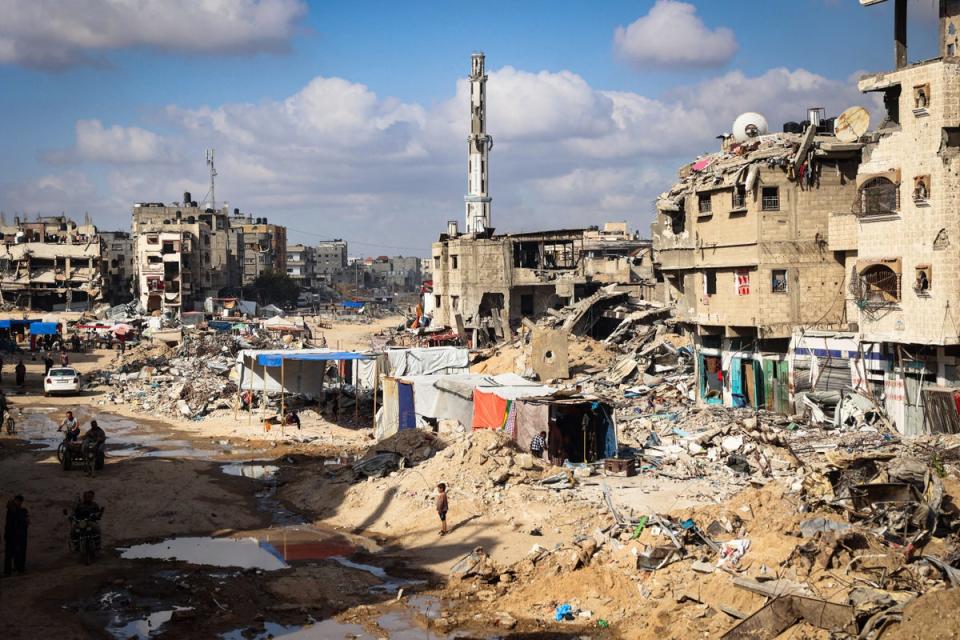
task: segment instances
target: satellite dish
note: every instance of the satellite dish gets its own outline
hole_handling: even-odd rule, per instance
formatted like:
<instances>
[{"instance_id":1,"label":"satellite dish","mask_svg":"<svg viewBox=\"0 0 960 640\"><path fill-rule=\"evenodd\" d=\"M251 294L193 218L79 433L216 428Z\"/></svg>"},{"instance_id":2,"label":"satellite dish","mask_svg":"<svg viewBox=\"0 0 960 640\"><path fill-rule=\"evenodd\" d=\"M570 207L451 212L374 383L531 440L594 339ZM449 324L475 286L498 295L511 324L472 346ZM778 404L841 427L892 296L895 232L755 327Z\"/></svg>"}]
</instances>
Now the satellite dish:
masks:
<instances>
[{"instance_id":1,"label":"satellite dish","mask_svg":"<svg viewBox=\"0 0 960 640\"><path fill-rule=\"evenodd\" d=\"M846 143L850 143L855 142L869 130L870 122L870 116L868 111L862 107L858 106L854 106L847 109L836 118L834 125L834 134L838 141Z\"/></svg>"},{"instance_id":2,"label":"satellite dish","mask_svg":"<svg viewBox=\"0 0 960 640\"><path fill-rule=\"evenodd\" d=\"M746 112L737 117L733 124L732 130L732 134L735 140L741 143L746 142L768 133L768 124L766 119L760 114L753 112Z\"/></svg>"}]
</instances>

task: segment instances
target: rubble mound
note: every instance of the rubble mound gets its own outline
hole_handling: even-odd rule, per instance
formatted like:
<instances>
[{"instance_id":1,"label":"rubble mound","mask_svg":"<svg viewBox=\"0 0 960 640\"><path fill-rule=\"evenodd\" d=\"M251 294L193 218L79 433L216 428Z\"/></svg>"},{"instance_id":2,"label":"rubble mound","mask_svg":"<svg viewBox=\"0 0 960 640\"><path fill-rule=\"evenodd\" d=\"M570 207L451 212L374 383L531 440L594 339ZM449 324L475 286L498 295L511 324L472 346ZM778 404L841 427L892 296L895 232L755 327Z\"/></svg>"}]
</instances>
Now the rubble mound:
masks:
<instances>
[{"instance_id":1,"label":"rubble mound","mask_svg":"<svg viewBox=\"0 0 960 640\"><path fill-rule=\"evenodd\" d=\"M92 383L109 387L108 401L117 404L125 404L142 413L198 420L214 411L233 408L239 388L229 377L240 349L276 347L280 346L278 342L265 336L258 336L248 339L211 331L188 334L178 347L170 347L162 343L144 342L117 356L114 370L94 372L91 376Z\"/></svg>"}]
</instances>

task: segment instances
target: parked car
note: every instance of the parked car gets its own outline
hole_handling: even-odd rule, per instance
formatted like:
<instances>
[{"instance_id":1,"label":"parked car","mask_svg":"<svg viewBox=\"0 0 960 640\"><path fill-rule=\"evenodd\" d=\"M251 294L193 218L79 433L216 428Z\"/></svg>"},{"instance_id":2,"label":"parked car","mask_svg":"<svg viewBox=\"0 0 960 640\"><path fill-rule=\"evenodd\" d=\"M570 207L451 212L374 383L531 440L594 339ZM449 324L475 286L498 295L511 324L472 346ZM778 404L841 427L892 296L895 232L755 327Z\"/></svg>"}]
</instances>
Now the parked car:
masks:
<instances>
[{"instance_id":1,"label":"parked car","mask_svg":"<svg viewBox=\"0 0 960 640\"><path fill-rule=\"evenodd\" d=\"M48 396L55 393L63 393L68 394L80 392L80 375L78 371L71 367L53 367L48 372L44 379L44 395Z\"/></svg>"}]
</instances>

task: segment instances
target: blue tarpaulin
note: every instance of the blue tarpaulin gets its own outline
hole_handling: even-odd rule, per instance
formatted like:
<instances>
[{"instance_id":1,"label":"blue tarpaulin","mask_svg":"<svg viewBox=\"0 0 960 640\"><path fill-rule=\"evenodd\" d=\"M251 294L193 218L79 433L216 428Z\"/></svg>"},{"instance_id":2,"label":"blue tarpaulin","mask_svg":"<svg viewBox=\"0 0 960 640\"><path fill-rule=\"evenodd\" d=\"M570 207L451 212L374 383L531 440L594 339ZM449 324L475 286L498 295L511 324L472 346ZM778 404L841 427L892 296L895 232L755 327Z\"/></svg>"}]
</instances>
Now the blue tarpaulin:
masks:
<instances>
[{"instance_id":1,"label":"blue tarpaulin","mask_svg":"<svg viewBox=\"0 0 960 640\"><path fill-rule=\"evenodd\" d=\"M11 319L6 319L4 320L0 320L0 329L16 329L22 327L28 327L34 323L38 323L41 321L35 320Z\"/></svg>"},{"instance_id":2,"label":"blue tarpaulin","mask_svg":"<svg viewBox=\"0 0 960 640\"><path fill-rule=\"evenodd\" d=\"M412 383L399 382L398 387L399 429L411 429L416 428L416 418L414 394L414 388Z\"/></svg>"},{"instance_id":3,"label":"blue tarpaulin","mask_svg":"<svg viewBox=\"0 0 960 640\"><path fill-rule=\"evenodd\" d=\"M232 329L233 323L229 321L208 321L208 327L217 331L228 331Z\"/></svg>"},{"instance_id":4,"label":"blue tarpaulin","mask_svg":"<svg viewBox=\"0 0 960 640\"><path fill-rule=\"evenodd\" d=\"M355 301L342 301L342 307L345 308L357 309L365 307L365 302Z\"/></svg>"},{"instance_id":5,"label":"blue tarpaulin","mask_svg":"<svg viewBox=\"0 0 960 640\"><path fill-rule=\"evenodd\" d=\"M256 358L258 364L265 367L280 367L283 360L310 361L332 361L355 360L363 360L372 359L374 356L353 352L332 352L318 353L314 352L302 353L293 351L288 353L274 353L258 354Z\"/></svg>"},{"instance_id":6,"label":"blue tarpaulin","mask_svg":"<svg viewBox=\"0 0 960 640\"><path fill-rule=\"evenodd\" d=\"M58 327L57 323L47 322L32 322L29 326L30 335L56 335L58 332L57 327Z\"/></svg>"}]
</instances>

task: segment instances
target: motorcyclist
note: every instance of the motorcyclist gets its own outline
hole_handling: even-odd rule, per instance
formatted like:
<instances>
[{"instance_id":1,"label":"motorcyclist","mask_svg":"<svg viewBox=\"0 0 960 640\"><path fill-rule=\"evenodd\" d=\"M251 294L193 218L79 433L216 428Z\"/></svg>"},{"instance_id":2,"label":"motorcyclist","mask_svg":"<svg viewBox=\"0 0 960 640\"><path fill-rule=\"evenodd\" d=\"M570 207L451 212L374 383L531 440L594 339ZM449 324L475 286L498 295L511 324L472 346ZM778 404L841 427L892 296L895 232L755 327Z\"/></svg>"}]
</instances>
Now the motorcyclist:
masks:
<instances>
[{"instance_id":1,"label":"motorcyclist","mask_svg":"<svg viewBox=\"0 0 960 640\"><path fill-rule=\"evenodd\" d=\"M73 516L75 520L88 520L98 518L102 515L104 508L99 506L94 499L96 493L92 490L87 490L82 494L82 498L75 506Z\"/></svg>"},{"instance_id":2,"label":"motorcyclist","mask_svg":"<svg viewBox=\"0 0 960 640\"><path fill-rule=\"evenodd\" d=\"M57 430L58 432L65 431L65 440L69 442L78 440L80 433L80 428L78 420L74 416L72 411L67 411L65 419L60 424Z\"/></svg>"},{"instance_id":3,"label":"motorcyclist","mask_svg":"<svg viewBox=\"0 0 960 640\"><path fill-rule=\"evenodd\" d=\"M84 451L92 450L98 452L103 452L105 448L106 433L100 428L96 420L91 420L90 427L81 440Z\"/></svg>"}]
</instances>

